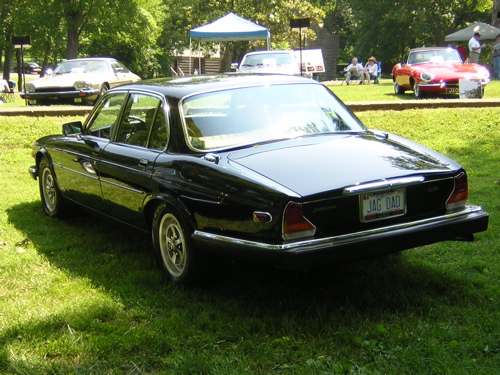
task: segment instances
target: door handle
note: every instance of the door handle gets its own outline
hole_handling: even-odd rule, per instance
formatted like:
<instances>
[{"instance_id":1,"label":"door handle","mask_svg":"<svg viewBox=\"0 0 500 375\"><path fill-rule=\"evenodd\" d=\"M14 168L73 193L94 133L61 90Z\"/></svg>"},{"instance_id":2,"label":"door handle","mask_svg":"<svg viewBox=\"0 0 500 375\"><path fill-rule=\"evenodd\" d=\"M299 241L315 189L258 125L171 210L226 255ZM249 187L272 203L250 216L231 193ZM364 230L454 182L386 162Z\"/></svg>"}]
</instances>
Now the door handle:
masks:
<instances>
[{"instance_id":1,"label":"door handle","mask_svg":"<svg viewBox=\"0 0 500 375\"><path fill-rule=\"evenodd\" d=\"M149 161L146 159L140 159L139 161L139 165L146 167L148 165Z\"/></svg>"}]
</instances>

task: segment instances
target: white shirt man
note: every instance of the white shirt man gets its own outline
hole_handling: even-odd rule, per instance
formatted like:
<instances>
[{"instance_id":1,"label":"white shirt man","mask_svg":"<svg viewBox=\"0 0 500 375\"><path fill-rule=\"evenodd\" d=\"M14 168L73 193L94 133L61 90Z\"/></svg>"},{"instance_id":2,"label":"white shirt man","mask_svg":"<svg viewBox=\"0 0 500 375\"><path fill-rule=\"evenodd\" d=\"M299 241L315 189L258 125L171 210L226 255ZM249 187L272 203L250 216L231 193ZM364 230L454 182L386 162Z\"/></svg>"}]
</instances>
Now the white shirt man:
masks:
<instances>
[{"instance_id":1,"label":"white shirt man","mask_svg":"<svg viewBox=\"0 0 500 375\"><path fill-rule=\"evenodd\" d=\"M351 76L355 77L359 77L363 71L363 64L359 63L357 58L353 58L351 64L348 65L344 70L345 73L346 71L345 80L348 86L351 78Z\"/></svg>"},{"instance_id":2,"label":"white shirt man","mask_svg":"<svg viewBox=\"0 0 500 375\"><path fill-rule=\"evenodd\" d=\"M477 31L469 41L469 51L470 49L469 57L469 61L472 63L479 63L479 58L481 50L485 47L485 45L481 45L478 39L482 36Z\"/></svg>"}]
</instances>

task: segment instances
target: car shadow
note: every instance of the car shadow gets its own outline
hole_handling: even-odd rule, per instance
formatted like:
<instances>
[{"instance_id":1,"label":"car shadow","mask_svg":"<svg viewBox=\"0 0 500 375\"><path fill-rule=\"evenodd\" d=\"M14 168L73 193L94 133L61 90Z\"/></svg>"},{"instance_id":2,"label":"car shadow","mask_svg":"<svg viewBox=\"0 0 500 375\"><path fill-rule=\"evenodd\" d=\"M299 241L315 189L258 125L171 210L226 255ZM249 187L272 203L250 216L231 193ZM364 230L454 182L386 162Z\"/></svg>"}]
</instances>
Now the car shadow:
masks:
<instances>
[{"instance_id":1,"label":"car shadow","mask_svg":"<svg viewBox=\"0 0 500 375\"><path fill-rule=\"evenodd\" d=\"M89 278L92 283L112 292L132 304L134 299L146 295L152 298L151 304L156 304L158 300L169 301L163 296L175 290L182 292L187 299L201 293L211 296L222 301L232 300L243 307L250 315L255 314L248 305L264 306L276 313L293 312L303 314L319 306L329 312L341 310L348 307L361 311L369 309L371 315L375 311L408 311L425 310L438 303L472 303L475 296L469 294L469 285L445 274L440 269L419 260L418 254L434 250L423 247L395 254L321 268L298 271L284 270L265 265L246 262L218 259L207 272L207 281L193 287L178 288L168 283L157 265L151 250L151 242L148 235L132 231L83 214L65 220L51 219L45 216L39 202L15 205L7 210L8 219L20 232L25 233L25 246L33 246L54 265L77 277Z\"/></svg>"}]
</instances>

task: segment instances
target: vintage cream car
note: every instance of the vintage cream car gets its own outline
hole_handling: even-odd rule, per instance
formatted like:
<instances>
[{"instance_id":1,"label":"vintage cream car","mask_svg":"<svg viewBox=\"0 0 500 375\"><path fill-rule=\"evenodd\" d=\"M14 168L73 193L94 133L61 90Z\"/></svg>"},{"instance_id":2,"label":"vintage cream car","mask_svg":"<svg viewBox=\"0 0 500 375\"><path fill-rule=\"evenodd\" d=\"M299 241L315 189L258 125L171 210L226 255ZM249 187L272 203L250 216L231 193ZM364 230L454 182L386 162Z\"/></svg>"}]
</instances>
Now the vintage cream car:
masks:
<instances>
[{"instance_id":1,"label":"vintage cream car","mask_svg":"<svg viewBox=\"0 0 500 375\"><path fill-rule=\"evenodd\" d=\"M105 92L109 89L122 84L136 82L141 80L141 78L127 69L122 63L112 58L82 58L80 59L73 59L62 62L49 74L44 77L26 83L26 91L21 93L21 97L27 100L29 105L57 103L75 103L94 102Z\"/></svg>"}]
</instances>

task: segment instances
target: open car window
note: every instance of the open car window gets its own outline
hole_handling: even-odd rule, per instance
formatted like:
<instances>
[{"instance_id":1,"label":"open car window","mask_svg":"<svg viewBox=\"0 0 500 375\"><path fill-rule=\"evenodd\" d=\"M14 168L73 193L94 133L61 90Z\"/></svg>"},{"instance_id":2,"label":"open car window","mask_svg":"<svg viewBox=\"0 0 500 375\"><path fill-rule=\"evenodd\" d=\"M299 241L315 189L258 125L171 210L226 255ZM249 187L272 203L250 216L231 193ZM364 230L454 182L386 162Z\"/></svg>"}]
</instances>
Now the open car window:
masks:
<instances>
[{"instance_id":1,"label":"open car window","mask_svg":"<svg viewBox=\"0 0 500 375\"><path fill-rule=\"evenodd\" d=\"M102 138L110 139L120 115L122 107L125 101L127 93L123 92L108 95L104 100L100 102L99 106L90 120L85 130L85 134Z\"/></svg>"},{"instance_id":2,"label":"open car window","mask_svg":"<svg viewBox=\"0 0 500 375\"><path fill-rule=\"evenodd\" d=\"M326 87L316 84L280 84L267 86L248 87L243 89L237 88L191 96L181 102L185 133L188 143L193 149L203 151L272 141L282 139L346 131L365 131L364 125L355 117L346 108Z\"/></svg>"}]
</instances>

